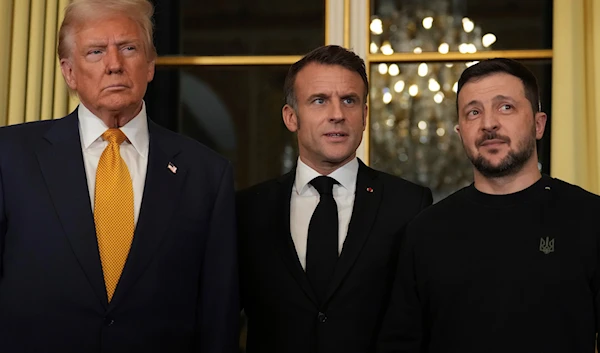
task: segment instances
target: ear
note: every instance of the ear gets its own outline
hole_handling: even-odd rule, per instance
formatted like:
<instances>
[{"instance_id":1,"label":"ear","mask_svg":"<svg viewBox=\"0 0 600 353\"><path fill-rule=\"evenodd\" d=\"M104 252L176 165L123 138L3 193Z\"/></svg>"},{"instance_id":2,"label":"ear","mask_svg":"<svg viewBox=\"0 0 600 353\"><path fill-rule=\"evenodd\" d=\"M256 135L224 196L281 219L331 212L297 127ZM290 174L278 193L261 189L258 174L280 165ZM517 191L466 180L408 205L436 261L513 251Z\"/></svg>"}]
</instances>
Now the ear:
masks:
<instances>
[{"instance_id":1,"label":"ear","mask_svg":"<svg viewBox=\"0 0 600 353\"><path fill-rule=\"evenodd\" d=\"M282 109L282 115L283 121L285 125L290 132L296 132L298 129L298 119L297 115L295 111L290 105L286 104Z\"/></svg>"},{"instance_id":2,"label":"ear","mask_svg":"<svg viewBox=\"0 0 600 353\"><path fill-rule=\"evenodd\" d=\"M148 69L147 78L147 82L151 82L153 79L155 72L155 60L152 60L152 61L148 63Z\"/></svg>"},{"instance_id":3,"label":"ear","mask_svg":"<svg viewBox=\"0 0 600 353\"><path fill-rule=\"evenodd\" d=\"M539 140L542 138L544 133L547 120L547 116L546 113L541 112L537 112L539 113L536 113L534 119L535 119L535 123L536 139Z\"/></svg>"},{"instance_id":4,"label":"ear","mask_svg":"<svg viewBox=\"0 0 600 353\"><path fill-rule=\"evenodd\" d=\"M61 60L60 58L60 65L61 71L66 83L71 90L76 91L77 89L76 79L72 65L71 61L70 60L66 58L62 58Z\"/></svg>"},{"instance_id":5,"label":"ear","mask_svg":"<svg viewBox=\"0 0 600 353\"><path fill-rule=\"evenodd\" d=\"M460 125L458 124L457 123L454 127L454 130L458 135L462 142L462 139L463 141L460 129Z\"/></svg>"}]
</instances>

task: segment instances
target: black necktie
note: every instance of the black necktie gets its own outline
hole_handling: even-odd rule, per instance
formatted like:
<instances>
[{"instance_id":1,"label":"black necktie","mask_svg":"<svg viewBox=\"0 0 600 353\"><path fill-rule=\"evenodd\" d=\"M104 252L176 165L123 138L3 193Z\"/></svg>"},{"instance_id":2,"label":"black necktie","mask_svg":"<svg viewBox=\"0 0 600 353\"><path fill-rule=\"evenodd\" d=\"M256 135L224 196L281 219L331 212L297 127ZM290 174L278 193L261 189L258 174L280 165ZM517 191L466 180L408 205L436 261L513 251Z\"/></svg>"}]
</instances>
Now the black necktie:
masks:
<instances>
[{"instance_id":1,"label":"black necktie","mask_svg":"<svg viewBox=\"0 0 600 353\"><path fill-rule=\"evenodd\" d=\"M315 292L319 304L323 304L328 286L334 271L335 265L338 258L338 218L337 205L332 194L333 185L338 183L335 179L325 176L319 176L309 183L320 193L320 200L310 220L308 231L306 262L306 272L309 280Z\"/></svg>"}]
</instances>

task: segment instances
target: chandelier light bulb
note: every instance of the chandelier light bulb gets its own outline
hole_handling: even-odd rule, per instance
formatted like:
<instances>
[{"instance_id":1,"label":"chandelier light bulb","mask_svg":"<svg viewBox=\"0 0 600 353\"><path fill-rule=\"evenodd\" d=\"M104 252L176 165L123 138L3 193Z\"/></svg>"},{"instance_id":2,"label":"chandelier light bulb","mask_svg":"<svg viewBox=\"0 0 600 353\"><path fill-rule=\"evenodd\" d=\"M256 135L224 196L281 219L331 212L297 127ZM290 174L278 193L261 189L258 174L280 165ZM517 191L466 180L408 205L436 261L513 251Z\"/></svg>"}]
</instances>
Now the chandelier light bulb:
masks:
<instances>
[{"instance_id":1,"label":"chandelier light bulb","mask_svg":"<svg viewBox=\"0 0 600 353\"><path fill-rule=\"evenodd\" d=\"M374 19L373 19L370 25L370 29L373 34L379 35L383 33L383 24L381 20L382 19L376 18Z\"/></svg>"},{"instance_id":2,"label":"chandelier light bulb","mask_svg":"<svg viewBox=\"0 0 600 353\"><path fill-rule=\"evenodd\" d=\"M379 48L376 43L372 42L370 45L370 53L373 54L378 53L376 52L380 49Z\"/></svg>"},{"instance_id":3,"label":"chandelier light bulb","mask_svg":"<svg viewBox=\"0 0 600 353\"><path fill-rule=\"evenodd\" d=\"M493 33L486 33L482 38L482 45L487 48L488 47L495 43L497 38L496 37Z\"/></svg>"},{"instance_id":4,"label":"chandelier light bulb","mask_svg":"<svg viewBox=\"0 0 600 353\"><path fill-rule=\"evenodd\" d=\"M438 48L438 52L442 54L447 54L449 51L449 44L447 43L441 43Z\"/></svg>"},{"instance_id":5,"label":"chandelier light bulb","mask_svg":"<svg viewBox=\"0 0 600 353\"><path fill-rule=\"evenodd\" d=\"M426 63L421 63L418 67L418 74L419 76L424 77L428 74L428 67Z\"/></svg>"},{"instance_id":6,"label":"chandelier light bulb","mask_svg":"<svg viewBox=\"0 0 600 353\"><path fill-rule=\"evenodd\" d=\"M403 80L398 80L394 86L394 91L398 93L402 92L405 86L405 82Z\"/></svg>"},{"instance_id":7,"label":"chandelier light bulb","mask_svg":"<svg viewBox=\"0 0 600 353\"><path fill-rule=\"evenodd\" d=\"M380 51L385 55L390 55L394 53L394 51L389 42L384 42L380 48Z\"/></svg>"},{"instance_id":8,"label":"chandelier light bulb","mask_svg":"<svg viewBox=\"0 0 600 353\"><path fill-rule=\"evenodd\" d=\"M417 85L415 84L414 84L409 87L409 94L414 97L418 94L419 90Z\"/></svg>"},{"instance_id":9,"label":"chandelier light bulb","mask_svg":"<svg viewBox=\"0 0 600 353\"><path fill-rule=\"evenodd\" d=\"M435 92L439 91L441 88L440 84L434 79L432 78L430 78L428 87L430 91Z\"/></svg>"},{"instance_id":10,"label":"chandelier light bulb","mask_svg":"<svg viewBox=\"0 0 600 353\"><path fill-rule=\"evenodd\" d=\"M433 18L431 17L425 17L422 22L424 28L426 29L430 29L432 26L433 22Z\"/></svg>"},{"instance_id":11,"label":"chandelier light bulb","mask_svg":"<svg viewBox=\"0 0 600 353\"><path fill-rule=\"evenodd\" d=\"M475 26L473 22L467 17L466 17L462 19L463 28L466 33L468 33L472 32Z\"/></svg>"},{"instance_id":12,"label":"chandelier light bulb","mask_svg":"<svg viewBox=\"0 0 600 353\"><path fill-rule=\"evenodd\" d=\"M389 92L385 92L387 93L384 93L383 97L383 101L385 104L389 104L392 100L392 94Z\"/></svg>"}]
</instances>

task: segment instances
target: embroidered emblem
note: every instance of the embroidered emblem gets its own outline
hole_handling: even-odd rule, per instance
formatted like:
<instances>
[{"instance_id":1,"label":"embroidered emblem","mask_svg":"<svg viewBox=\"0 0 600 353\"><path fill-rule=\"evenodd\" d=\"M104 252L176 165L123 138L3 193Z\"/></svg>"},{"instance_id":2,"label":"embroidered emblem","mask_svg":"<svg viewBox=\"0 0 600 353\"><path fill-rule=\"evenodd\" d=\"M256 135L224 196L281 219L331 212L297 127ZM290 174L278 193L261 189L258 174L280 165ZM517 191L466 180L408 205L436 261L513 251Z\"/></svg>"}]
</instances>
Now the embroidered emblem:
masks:
<instances>
[{"instance_id":1,"label":"embroidered emblem","mask_svg":"<svg viewBox=\"0 0 600 353\"><path fill-rule=\"evenodd\" d=\"M547 255L550 253L554 252L555 246L555 239L551 239L547 236L546 239L542 238L540 238L540 251Z\"/></svg>"}]
</instances>

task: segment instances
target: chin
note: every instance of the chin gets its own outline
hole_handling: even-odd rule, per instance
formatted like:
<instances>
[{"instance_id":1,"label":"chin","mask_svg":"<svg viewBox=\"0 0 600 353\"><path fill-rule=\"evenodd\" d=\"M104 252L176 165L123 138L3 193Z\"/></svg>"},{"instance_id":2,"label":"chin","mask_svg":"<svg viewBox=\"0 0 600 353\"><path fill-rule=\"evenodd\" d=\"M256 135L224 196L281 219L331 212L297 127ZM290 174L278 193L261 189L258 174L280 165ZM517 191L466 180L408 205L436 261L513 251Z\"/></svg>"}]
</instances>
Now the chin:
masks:
<instances>
[{"instance_id":1,"label":"chin","mask_svg":"<svg viewBox=\"0 0 600 353\"><path fill-rule=\"evenodd\" d=\"M349 154L345 155L330 155L326 157L326 161L329 163L334 164L339 164L348 160L351 159L352 154Z\"/></svg>"}]
</instances>

